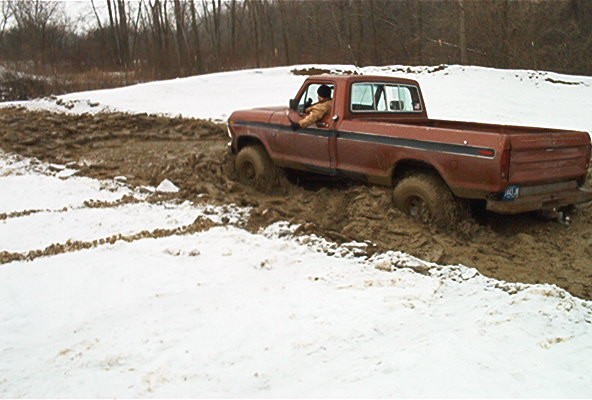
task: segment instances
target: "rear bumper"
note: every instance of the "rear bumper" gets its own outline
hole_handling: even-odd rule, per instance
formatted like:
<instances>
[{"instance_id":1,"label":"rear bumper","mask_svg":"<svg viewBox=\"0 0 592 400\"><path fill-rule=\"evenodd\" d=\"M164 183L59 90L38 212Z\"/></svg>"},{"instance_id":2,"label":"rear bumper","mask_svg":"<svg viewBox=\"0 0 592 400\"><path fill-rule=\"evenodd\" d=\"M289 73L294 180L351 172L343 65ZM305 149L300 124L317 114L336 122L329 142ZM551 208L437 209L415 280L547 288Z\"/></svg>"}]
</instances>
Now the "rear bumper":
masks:
<instances>
[{"instance_id":1,"label":"rear bumper","mask_svg":"<svg viewBox=\"0 0 592 400\"><path fill-rule=\"evenodd\" d=\"M573 189L557 192L530 195L507 201L501 200L488 200L486 206L487 210L503 214L514 214L531 211L540 210L545 210L592 201L592 191L580 188Z\"/></svg>"}]
</instances>

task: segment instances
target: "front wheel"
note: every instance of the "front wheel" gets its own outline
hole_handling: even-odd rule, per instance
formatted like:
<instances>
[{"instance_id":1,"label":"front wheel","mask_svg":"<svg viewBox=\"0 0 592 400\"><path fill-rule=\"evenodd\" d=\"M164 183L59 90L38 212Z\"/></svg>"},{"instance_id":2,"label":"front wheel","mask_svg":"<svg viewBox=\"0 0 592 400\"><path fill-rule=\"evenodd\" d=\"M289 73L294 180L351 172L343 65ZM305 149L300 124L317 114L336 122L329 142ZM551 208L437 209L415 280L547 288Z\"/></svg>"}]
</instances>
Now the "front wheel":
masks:
<instances>
[{"instance_id":1,"label":"front wheel","mask_svg":"<svg viewBox=\"0 0 592 400\"><path fill-rule=\"evenodd\" d=\"M461 211L458 202L443 181L438 177L434 175L423 173L417 173L403 178L396 186L393 192L393 199L396 207L412 218L423 223L433 223L438 226L445 227L458 221L461 215Z\"/></svg>"},{"instance_id":2,"label":"front wheel","mask_svg":"<svg viewBox=\"0 0 592 400\"><path fill-rule=\"evenodd\" d=\"M277 174L275 166L262 145L253 145L242 148L238 153L235 160L235 169L238 175L239 181L244 184L260 190L268 190L272 187Z\"/></svg>"}]
</instances>

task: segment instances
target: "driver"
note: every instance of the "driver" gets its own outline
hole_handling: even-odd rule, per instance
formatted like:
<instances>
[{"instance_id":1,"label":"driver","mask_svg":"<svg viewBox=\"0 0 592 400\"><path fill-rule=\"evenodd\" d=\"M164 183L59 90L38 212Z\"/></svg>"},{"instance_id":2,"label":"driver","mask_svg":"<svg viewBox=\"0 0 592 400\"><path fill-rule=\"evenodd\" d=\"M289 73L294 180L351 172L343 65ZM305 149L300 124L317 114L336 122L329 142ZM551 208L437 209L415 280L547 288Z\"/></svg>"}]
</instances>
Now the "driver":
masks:
<instances>
[{"instance_id":1,"label":"driver","mask_svg":"<svg viewBox=\"0 0 592 400\"><path fill-rule=\"evenodd\" d=\"M331 111L332 104L331 103L331 88L328 86L323 84L317 89L318 102L305 109L305 111L308 115L298 122L290 121L292 130L296 130L307 127L319 121Z\"/></svg>"}]
</instances>

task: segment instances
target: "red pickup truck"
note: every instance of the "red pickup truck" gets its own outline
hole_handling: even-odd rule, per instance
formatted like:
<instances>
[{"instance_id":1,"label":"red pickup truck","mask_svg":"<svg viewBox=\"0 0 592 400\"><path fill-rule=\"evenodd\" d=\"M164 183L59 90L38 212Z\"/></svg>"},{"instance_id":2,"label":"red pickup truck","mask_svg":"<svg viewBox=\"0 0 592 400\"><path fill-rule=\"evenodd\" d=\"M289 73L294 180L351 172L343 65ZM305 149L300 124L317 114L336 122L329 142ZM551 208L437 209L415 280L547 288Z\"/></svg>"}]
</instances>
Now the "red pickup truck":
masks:
<instances>
[{"instance_id":1,"label":"red pickup truck","mask_svg":"<svg viewBox=\"0 0 592 400\"><path fill-rule=\"evenodd\" d=\"M391 77L354 75L348 76L320 75L307 78L288 107L268 107L233 112L228 121L232 152L236 154L235 165L240 181L246 184L260 186L273 179L278 166L330 175L345 175L375 184L392 186L395 205L414 218L444 224L454 222L467 200L484 202L488 210L504 214L512 214L536 210L552 210L592 200L592 193L582 188L587 176L591 153L590 136L586 132L429 119L420 87L416 81ZM331 112L315 125L293 131L289 121L300 119L321 85L328 85L333 92Z\"/></svg>"}]
</instances>

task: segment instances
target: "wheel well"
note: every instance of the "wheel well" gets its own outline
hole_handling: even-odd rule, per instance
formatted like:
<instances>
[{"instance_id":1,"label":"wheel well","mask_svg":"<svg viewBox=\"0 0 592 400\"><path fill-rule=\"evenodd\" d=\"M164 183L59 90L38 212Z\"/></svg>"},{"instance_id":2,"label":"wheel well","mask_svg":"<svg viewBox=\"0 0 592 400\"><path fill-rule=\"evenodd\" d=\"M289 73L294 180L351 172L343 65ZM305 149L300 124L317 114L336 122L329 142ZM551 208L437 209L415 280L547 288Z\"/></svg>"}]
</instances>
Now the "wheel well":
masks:
<instances>
[{"instance_id":1,"label":"wheel well","mask_svg":"<svg viewBox=\"0 0 592 400\"><path fill-rule=\"evenodd\" d=\"M402 160L394 166L392 174L392 182L394 186L403 178L413 173L419 172L436 176L441 179L445 183L437 169L436 169L431 165L427 163L421 161L415 160Z\"/></svg>"},{"instance_id":2,"label":"wheel well","mask_svg":"<svg viewBox=\"0 0 592 400\"><path fill-rule=\"evenodd\" d=\"M239 151L243 148L247 146L256 145L262 145L263 147L263 144L258 138L249 136L242 136L238 139L236 151L238 152Z\"/></svg>"}]
</instances>

